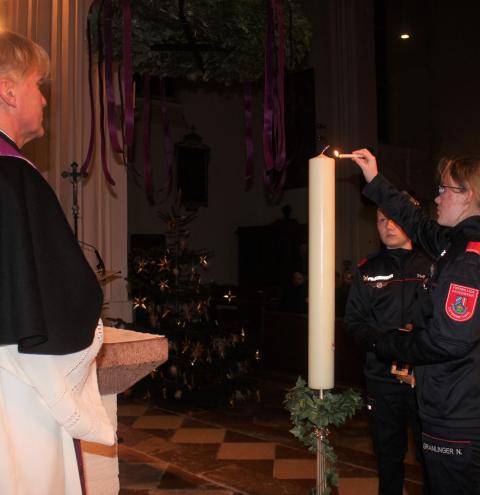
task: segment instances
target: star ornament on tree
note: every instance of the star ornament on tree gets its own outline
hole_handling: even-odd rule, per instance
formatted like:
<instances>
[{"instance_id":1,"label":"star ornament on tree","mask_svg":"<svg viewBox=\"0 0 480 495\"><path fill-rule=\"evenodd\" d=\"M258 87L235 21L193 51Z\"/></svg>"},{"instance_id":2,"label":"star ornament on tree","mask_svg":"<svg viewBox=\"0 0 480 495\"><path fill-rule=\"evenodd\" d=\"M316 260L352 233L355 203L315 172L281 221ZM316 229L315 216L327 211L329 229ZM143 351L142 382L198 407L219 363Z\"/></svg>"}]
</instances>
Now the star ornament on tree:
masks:
<instances>
[{"instance_id":1,"label":"star ornament on tree","mask_svg":"<svg viewBox=\"0 0 480 495\"><path fill-rule=\"evenodd\" d=\"M158 285L161 291L164 291L169 289L170 288L168 284L168 280L160 280L159 284Z\"/></svg>"},{"instance_id":2,"label":"star ornament on tree","mask_svg":"<svg viewBox=\"0 0 480 495\"><path fill-rule=\"evenodd\" d=\"M170 266L171 260L168 260L166 256L165 256L159 261L158 266L160 269L161 270L170 270Z\"/></svg>"},{"instance_id":3,"label":"star ornament on tree","mask_svg":"<svg viewBox=\"0 0 480 495\"><path fill-rule=\"evenodd\" d=\"M143 259L142 259L138 262L136 270L138 274L144 271L147 265L147 261Z\"/></svg>"},{"instance_id":4,"label":"star ornament on tree","mask_svg":"<svg viewBox=\"0 0 480 495\"><path fill-rule=\"evenodd\" d=\"M147 298L145 297L136 297L134 298L133 299L133 308L134 310L138 309L142 309L146 310L147 308L146 304Z\"/></svg>"},{"instance_id":5,"label":"star ornament on tree","mask_svg":"<svg viewBox=\"0 0 480 495\"><path fill-rule=\"evenodd\" d=\"M228 293L223 295L223 299L224 298L229 302L227 303L231 303L231 301L237 297L229 290Z\"/></svg>"},{"instance_id":6,"label":"star ornament on tree","mask_svg":"<svg viewBox=\"0 0 480 495\"><path fill-rule=\"evenodd\" d=\"M205 268L207 267L208 263L207 256L205 255L200 255L199 260L200 265Z\"/></svg>"}]
</instances>

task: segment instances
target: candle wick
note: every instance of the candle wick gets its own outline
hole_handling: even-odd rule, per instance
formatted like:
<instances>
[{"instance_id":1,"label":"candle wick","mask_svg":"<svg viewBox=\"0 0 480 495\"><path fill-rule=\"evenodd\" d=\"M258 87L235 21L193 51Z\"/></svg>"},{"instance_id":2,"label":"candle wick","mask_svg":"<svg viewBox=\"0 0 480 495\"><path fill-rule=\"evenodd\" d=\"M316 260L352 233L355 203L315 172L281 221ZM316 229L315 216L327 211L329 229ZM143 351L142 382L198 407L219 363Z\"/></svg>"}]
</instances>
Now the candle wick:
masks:
<instances>
[{"instance_id":1,"label":"candle wick","mask_svg":"<svg viewBox=\"0 0 480 495\"><path fill-rule=\"evenodd\" d=\"M326 145L321 152L321 155L324 155L325 151L330 147L330 145Z\"/></svg>"}]
</instances>

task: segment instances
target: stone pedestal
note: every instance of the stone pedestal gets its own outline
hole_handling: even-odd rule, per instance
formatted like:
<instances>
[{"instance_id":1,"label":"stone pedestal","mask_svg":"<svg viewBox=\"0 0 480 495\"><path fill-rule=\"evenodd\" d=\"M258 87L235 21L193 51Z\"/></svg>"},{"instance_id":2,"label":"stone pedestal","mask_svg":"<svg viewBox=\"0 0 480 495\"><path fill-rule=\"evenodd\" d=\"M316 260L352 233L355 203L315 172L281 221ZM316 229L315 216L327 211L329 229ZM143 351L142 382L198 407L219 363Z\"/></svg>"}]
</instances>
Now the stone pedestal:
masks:
<instances>
[{"instance_id":1,"label":"stone pedestal","mask_svg":"<svg viewBox=\"0 0 480 495\"><path fill-rule=\"evenodd\" d=\"M104 327L104 344L97 358L97 369L100 392L106 409L110 419L115 428L117 424L117 394L126 390L168 359L168 342L166 338L161 336L127 330ZM119 473L117 449L117 444L111 447L89 442L82 442L82 451L84 461L87 495L116 495L119 491Z\"/></svg>"}]
</instances>

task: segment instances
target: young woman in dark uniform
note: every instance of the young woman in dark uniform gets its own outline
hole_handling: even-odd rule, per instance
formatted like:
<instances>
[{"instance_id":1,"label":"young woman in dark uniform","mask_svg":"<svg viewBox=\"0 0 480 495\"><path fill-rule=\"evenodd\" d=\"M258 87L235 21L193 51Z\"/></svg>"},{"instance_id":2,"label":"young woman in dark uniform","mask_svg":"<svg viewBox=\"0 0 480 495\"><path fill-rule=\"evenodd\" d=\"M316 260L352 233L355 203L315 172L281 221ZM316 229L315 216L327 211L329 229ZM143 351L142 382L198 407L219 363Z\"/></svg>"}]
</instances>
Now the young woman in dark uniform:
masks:
<instances>
[{"instance_id":1,"label":"young woman in dark uniform","mask_svg":"<svg viewBox=\"0 0 480 495\"><path fill-rule=\"evenodd\" d=\"M429 282L432 307L427 311L432 314L425 327L409 333L393 329L368 343L380 358L388 361L399 360L416 365L418 403L422 426L422 443L431 492L437 495L455 494L470 495L480 494L480 305L479 301L480 283L480 158L470 157L442 160L439 167L440 183L436 200L438 219L434 221L425 216L405 199L385 178L379 175L375 158L367 149L354 151L354 160L361 168L368 184L363 192L402 227L411 239L437 260L437 270Z\"/></svg>"}]
</instances>

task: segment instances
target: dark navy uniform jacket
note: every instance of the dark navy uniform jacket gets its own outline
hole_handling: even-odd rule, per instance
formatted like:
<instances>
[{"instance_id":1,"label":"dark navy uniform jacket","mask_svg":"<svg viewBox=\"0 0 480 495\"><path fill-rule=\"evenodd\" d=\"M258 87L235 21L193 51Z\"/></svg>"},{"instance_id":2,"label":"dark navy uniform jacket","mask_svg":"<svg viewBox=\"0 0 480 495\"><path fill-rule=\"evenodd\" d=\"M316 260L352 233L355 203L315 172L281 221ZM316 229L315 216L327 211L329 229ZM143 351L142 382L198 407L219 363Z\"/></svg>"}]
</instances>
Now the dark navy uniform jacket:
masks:
<instances>
[{"instance_id":1,"label":"dark navy uniform jacket","mask_svg":"<svg viewBox=\"0 0 480 495\"><path fill-rule=\"evenodd\" d=\"M414 327L423 326L423 310L430 303L425 285L430 273L432 262L420 250L390 249L383 248L379 253L360 262L355 274L349 294L345 312L345 322L346 332L352 336L358 344L363 345L367 350L365 366L365 374L368 378L400 384L390 372L391 362L380 361L373 350L368 351L369 343L376 340L381 335L388 331L410 325Z\"/></svg>"},{"instance_id":2,"label":"dark navy uniform jacket","mask_svg":"<svg viewBox=\"0 0 480 495\"><path fill-rule=\"evenodd\" d=\"M422 246L427 252L438 260L437 272L430 285L433 313L424 330L407 333L391 331L379 338L375 346L377 354L384 359L398 359L416 365L417 389L420 416L424 422L441 426L480 429L480 311L479 307L480 277L480 216L469 217L453 228L444 228L425 216L397 191L386 179L379 175L365 187L364 194L375 202L404 229L411 239Z\"/></svg>"}]
</instances>

